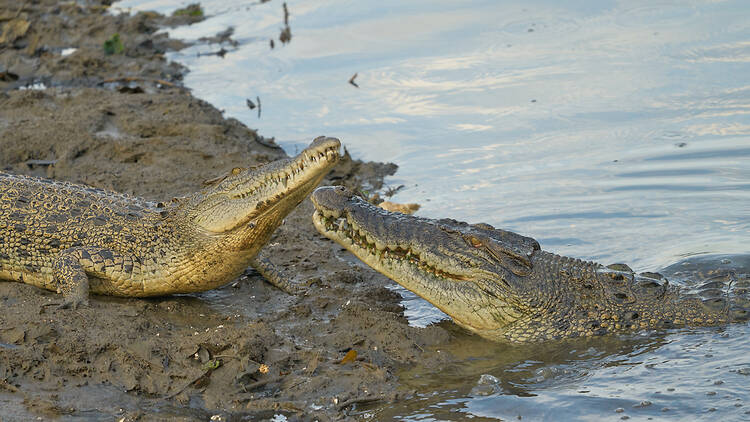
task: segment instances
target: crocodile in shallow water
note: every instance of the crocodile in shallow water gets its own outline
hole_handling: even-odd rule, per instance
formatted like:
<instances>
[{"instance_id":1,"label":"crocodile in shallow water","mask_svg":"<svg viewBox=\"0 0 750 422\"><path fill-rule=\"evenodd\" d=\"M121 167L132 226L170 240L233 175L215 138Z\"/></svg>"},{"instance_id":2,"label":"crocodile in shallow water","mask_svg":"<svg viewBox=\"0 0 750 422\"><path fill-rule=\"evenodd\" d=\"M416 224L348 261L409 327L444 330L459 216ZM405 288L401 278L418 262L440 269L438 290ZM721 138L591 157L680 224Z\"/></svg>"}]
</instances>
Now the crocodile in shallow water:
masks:
<instances>
[{"instance_id":1,"label":"crocodile in shallow water","mask_svg":"<svg viewBox=\"0 0 750 422\"><path fill-rule=\"evenodd\" d=\"M234 279L251 264L278 285L284 286L266 262L256 258L256 254L283 220L317 185L338 160L340 143L337 139L320 137L296 157L280 160L247 170L235 169L228 175L213 181L201 191L166 203L154 203L139 198L82 185L10 174L0 172L0 279L18 281L63 293L63 306L87 304L89 292L117 296L142 297L203 291L218 287Z\"/></svg>"},{"instance_id":2,"label":"crocodile in shallow water","mask_svg":"<svg viewBox=\"0 0 750 422\"><path fill-rule=\"evenodd\" d=\"M494 341L529 342L570 337L602 335L608 333L682 326L718 325L734 321L747 321L747 285L731 287L731 283L711 283L706 290L692 293L673 285L657 273L636 274L623 264L607 266L542 251L536 240L484 224L469 224L449 219L435 220L384 211L342 187L320 187L311 196L316 209L312 219L319 232L343 246L367 264L433 304L450 316L458 325Z\"/></svg>"}]
</instances>

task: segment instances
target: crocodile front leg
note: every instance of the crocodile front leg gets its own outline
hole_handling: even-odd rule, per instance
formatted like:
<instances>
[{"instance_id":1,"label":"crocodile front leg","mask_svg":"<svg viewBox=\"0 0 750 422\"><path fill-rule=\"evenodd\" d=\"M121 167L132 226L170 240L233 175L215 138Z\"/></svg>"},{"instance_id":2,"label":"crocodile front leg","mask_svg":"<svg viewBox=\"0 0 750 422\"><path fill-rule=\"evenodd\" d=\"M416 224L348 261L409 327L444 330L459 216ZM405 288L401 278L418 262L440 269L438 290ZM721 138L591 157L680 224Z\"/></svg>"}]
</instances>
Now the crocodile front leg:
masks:
<instances>
[{"instance_id":1,"label":"crocodile front leg","mask_svg":"<svg viewBox=\"0 0 750 422\"><path fill-rule=\"evenodd\" d=\"M296 295L301 293L303 289L290 280L290 278L277 266L271 262L266 251L263 248L250 262L250 264L267 282L285 292L292 295Z\"/></svg>"},{"instance_id":2,"label":"crocodile front leg","mask_svg":"<svg viewBox=\"0 0 750 422\"><path fill-rule=\"evenodd\" d=\"M71 307L75 309L79 306L88 306L89 280L90 275L108 281L114 285L123 283L132 273L134 265L132 259L106 248L77 247L67 249L61 252L53 264L53 280L58 293L62 293L64 300L60 307L65 308Z\"/></svg>"}]
</instances>

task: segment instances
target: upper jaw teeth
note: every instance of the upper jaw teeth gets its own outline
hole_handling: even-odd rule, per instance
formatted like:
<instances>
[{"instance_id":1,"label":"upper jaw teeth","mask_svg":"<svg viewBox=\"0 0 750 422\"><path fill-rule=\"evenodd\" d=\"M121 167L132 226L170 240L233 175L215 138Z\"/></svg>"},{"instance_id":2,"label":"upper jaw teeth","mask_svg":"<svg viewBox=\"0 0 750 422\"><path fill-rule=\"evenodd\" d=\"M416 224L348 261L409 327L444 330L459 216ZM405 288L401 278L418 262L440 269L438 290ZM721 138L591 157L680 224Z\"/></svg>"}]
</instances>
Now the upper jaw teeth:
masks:
<instances>
[{"instance_id":1,"label":"upper jaw teeth","mask_svg":"<svg viewBox=\"0 0 750 422\"><path fill-rule=\"evenodd\" d=\"M308 154L305 154L304 157L303 162L308 162L316 163L319 161L328 161L336 159L338 156L338 149L327 149L323 151L314 151Z\"/></svg>"},{"instance_id":2,"label":"upper jaw teeth","mask_svg":"<svg viewBox=\"0 0 750 422\"><path fill-rule=\"evenodd\" d=\"M342 213L341 210L319 210L320 213L322 213L323 217L329 218L333 218L337 219L341 217Z\"/></svg>"},{"instance_id":3,"label":"upper jaw teeth","mask_svg":"<svg viewBox=\"0 0 750 422\"><path fill-rule=\"evenodd\" d=\"M424 260L407 246L398 246L387 245L380 240L358 226L339 210L322 210L316 210L315 218L322 224L326 231L338 233L337 238L346 244L354 246L359 250L363 250L380 262L389 263L393 265L397 262L407 262L425 272L441 278L466 279L461 276L456 276L443 271Z\"/></svg>"},{"instance_id":4,"label":"upper jaw teeth","mask_svg":"<svg viewBox=\"0 0 750 422\"><path fill-rule=\"evenodd\" d=\"M279 184L283 184L286 188L291 180L292 181L305 170L305 168L313 163L332 160L338 157L338 151L334 149L328 149L321 152L314 152L308 155L306 154L303 160L295 162L291 169L286 169L266 176L264 180L257 182L246 191L236 195L234 197L242 199L259 190L265 185L270 183Z\"/></svg>"}]
</instances>

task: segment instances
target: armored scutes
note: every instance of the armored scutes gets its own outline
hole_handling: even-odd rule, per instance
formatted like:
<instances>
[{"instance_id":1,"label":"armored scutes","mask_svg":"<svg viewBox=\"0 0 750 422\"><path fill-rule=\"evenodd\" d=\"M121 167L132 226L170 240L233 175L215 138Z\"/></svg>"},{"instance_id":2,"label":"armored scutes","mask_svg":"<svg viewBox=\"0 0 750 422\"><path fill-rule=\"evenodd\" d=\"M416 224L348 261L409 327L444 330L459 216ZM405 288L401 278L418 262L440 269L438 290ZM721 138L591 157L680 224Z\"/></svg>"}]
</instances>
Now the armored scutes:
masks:
<instances>
[{"instance_id":1,"label":"armored scutes","mask_svg":"<svg viewBox=\"0 0 750 422\"><path fill-rule=\"evenodd\" d=\"M201 191L166 203L152 203L135 197L76 184L15 175L0 172L0 278L22 282L64 293L64 306L87 303L89 292L117 296L142 297L203 291L218 287L234 279L251 264L260 268L261 274L268 275L267 265L255 259L256 254L283 220L317 185L338 160L340 143L337 139L320 137L296 157L277 161L249 170L235 169L227 176L213 181Z\"/></svg>"},{"instance_id":2,"label":"armored scutes","mask_svg":"<svg viewBox=\"0 0 750 422\"><path fill-rule=\"evenodd\" d=\"M730 290L725 284L716 295L717 286L712 282L710 297L700 297L686 292L655 273L636 274L623 264L606 266L544 252L534 239L481 224L472 225L449 219L435 220L388 212L373 205L342 187L320 187L311 197L316 209L312 221L319 232L343 246L367 264L425 299L449 315L459 325L486 338L497 341L530 342L568 337L591 336L649 328L714 325L747 320L747 299L737 295L747 294L747 288Z\"/></svg>"}]
</instances>

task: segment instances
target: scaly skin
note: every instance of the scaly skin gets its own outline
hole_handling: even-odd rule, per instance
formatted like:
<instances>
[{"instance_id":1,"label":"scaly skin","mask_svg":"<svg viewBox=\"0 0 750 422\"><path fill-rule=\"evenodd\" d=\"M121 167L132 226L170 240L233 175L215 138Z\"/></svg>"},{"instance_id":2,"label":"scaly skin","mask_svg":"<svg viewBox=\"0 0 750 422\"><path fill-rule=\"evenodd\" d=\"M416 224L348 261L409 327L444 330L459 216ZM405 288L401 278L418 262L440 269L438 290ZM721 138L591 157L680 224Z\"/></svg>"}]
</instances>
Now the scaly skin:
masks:
<instances>
[{"instance_id":1,"label":"scaly skin","mask_svg":"<svg viewBox=\"0 0 750 422\"><path fill-rule=\"evenodd\" d=\"M320 187L311 196L316 209L312 221L319 232L347 249L368 265L427 300L450 316L457 324L492 341L532 342L571 337L602 335L608 333L681 326L718 325L747 318L747 301L730 299L736 295L723 291L706 300L671 285L661 275L653 273L636 274L623 264L605 266L542 251L534 239L494 228L486 224L469 224L449 219L435 220L389 212L368 203L343 187ZM711 283L712 291L716 292L716 283Z\"/></svg>"},{"instance_id":2,"label":"scaly skin","mask_svg":"<svg viewBox=\"0 0 750 422\"><path fill-rule=\"evenodd\" d=\"M135 197L76 184L9 174L0 172L0 278L29 284L63 293L65 305L87 304L89 292L116 296L143 297L204 291L218 287L232 280L242 273L281 222L317 185L338 160L340 143L337 139L320 137L296 157L277 161L250 170L236 169L197 193L165 203L153 203Z\"/></svg>"}]
</instances>

